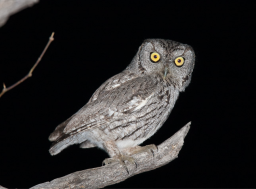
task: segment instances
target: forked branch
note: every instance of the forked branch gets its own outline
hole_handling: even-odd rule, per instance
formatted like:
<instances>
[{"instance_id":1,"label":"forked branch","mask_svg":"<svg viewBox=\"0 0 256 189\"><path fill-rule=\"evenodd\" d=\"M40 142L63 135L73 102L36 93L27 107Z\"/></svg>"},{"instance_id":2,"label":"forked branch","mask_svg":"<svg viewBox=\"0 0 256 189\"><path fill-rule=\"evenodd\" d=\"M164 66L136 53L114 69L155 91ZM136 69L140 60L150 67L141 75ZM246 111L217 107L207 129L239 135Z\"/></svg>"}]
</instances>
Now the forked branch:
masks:
<instances>
[{"instance_id":1,"label":"forked branch","mask_svg":"<svg viewBox=\"0 0 256 189\"><path fill-rule=\"evenodd\" d=\"M5 83L3 83L3 89L1 93L0 94L0 99L2 95L3 97L3 93L4 94L8 91L12 89L30 77L32 77L32 74L34 70L37 66L41 60L49 46L54 39L53 36L54 36L54 32L53 31L49 39L49 40L41 54L34 65L31 69L27 75L14 84L7 88L6 87Z\"/></svg>"},{"instance_id":2,"label":"forked branch","mask_svg":"<svg viewBox=\"0 0 256 189\"><path fill-rule=\"evenodd\" d=\"M35 186L30 189L64 189L85 188L89 189L94 188L102 188L106 186L121 182L128 178L140 173L152 170L165 165L173 160L178 157L178 154L182 147L184 142L184 139L188 132L190 127L190 122L187 124L171 137L164 142L158 146L158 150L154 150L153 155L152 153L144 152L132 155L136 163L136 164L125 161L126 165L129 171L129 175L126 170L121 164L117 163L110 164L100 167L85 170L72 173L63 177L55 179L50 182L46 182Z\"/></svg>"}]
</instances>

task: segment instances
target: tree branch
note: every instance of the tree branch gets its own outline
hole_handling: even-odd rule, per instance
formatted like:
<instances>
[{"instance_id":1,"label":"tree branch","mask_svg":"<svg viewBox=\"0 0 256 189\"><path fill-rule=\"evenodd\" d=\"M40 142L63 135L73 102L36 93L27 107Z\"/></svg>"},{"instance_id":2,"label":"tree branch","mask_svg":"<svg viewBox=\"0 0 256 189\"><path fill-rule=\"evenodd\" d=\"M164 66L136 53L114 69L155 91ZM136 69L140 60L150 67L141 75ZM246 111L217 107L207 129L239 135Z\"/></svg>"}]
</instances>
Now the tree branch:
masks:
<instances>
[{"instance_id":1,"label":"tree branch","mask_svg":"<svg viewBox=\"0 0 256 189\"><path fill-rule=\"evenodd\" d=\"M129 175L127 172L119 162L99 167L85 170L72 173L63 177L55 179L50 182L46 182L35 186L30 189L49 189L47 188L53 189L84 188L101 188L106 186L115 184L123 181L130 177L140 173L152 170L165 165L173 160L178 157L178 154L182 147L184 142L184 139L188 132L190 127L191 121L182 128L171 137L164 142L158 146L158 150L154 150L153 155L152 153L144 152L132 155L137 165L137 167L132 163L125 161L126 165L129 171Z\"/></svg>"},{"instance_id":2,"label":"tree branch","mask_svg":"<svg viewBox=\"0 0 256 189\"><path fill-rule=\"evenodd\" d=\"M27 75L20 80L14 84L7 88L6 87L5 83L3 83L3 89L1 93L0 94L0 99L2 95L8 91L12 89L30 77L32 77L32 73L39 63L44 55L49 46L54 39L53 36L54 36L54 32L52 32L52 33L47 44L46 45L43 51L36 62Z\"/></svg>"}]
</instances>

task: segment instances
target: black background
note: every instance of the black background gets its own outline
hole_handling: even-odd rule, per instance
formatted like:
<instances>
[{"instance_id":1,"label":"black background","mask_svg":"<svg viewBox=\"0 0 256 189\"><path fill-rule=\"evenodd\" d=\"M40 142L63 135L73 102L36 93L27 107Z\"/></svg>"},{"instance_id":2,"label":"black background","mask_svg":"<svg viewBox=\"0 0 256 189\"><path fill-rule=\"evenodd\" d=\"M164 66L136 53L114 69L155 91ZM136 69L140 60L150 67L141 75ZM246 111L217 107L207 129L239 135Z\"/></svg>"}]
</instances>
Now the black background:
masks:
<instances>
[{"instance_id":1,"label":"black background","mask_svg":"<svg viewBox=\"0 0 256 189\"><path fill-rule=\"evenodd\" d=\"M27 74L42 51L52 31L56 32L54 41L34 72L32 77L0 98L0 185L11 188L16 187L25 188L63 176L76 171L101 166L102 161L109 156L103 151L96 148L83 150L76 145L66 149L56 156L51 157L48 151L50 144L48 137L55 127L74 113L86 103L97 88L107 79L125 69L137 51L141 43L148 38L161 38L174 40L191 45L196 52L196 62L191 84L180 96L169 118L160 130L143 144L159 144L172 135L188 122L192 121L191 129L186 138L178 159L158 169L135 176L119 184L111 186L120 188L129 187L133 188L146 187L255 187L255 128L255 59L256 50L255 41L255 7L251 1L109 1L55 0L53 1L43 1L10 17L8 21L0 30L0 82L5 82L8 87Z\"/></svg>"}]
</instances>

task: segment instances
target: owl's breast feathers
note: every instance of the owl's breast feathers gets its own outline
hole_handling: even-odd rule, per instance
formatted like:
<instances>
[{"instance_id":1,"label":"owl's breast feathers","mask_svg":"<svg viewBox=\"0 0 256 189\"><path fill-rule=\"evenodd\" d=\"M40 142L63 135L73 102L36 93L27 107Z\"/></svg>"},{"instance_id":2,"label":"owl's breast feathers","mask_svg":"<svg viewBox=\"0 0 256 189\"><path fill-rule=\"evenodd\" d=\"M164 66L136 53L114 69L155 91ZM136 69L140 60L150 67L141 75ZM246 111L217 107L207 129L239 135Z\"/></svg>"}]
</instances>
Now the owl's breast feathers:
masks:
<instances>
[{"instance_id":1,"label":"owl's breast feathers","mask_svg":"<svg viewBox=\"0 0 256 189\"><path fill-rule=\"evenodd\" d=\"M124 71L106 81L93 95L87 104L68 120L62 124L60 124L52 134L55 142L63 136L72 135L87 130L95 128L102 130L105 134L110 136L116 140L130 139L135 140L139 138L144 138L166 120L166 112L170 112L175 103L177 94L161 83L158 79L152 76L147 76L139 77L135 74ZM172 98L174 102L170 102Z\"/></svg>"}]
</instances>

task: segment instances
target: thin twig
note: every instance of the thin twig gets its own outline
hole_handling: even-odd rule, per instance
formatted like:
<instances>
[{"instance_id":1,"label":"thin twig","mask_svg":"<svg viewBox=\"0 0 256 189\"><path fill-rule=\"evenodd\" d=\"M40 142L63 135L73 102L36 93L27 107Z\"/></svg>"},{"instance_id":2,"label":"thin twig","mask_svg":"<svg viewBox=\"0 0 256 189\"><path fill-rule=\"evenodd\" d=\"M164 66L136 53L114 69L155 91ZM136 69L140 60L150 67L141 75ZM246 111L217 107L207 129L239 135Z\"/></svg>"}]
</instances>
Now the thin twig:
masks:
<instances>
[{"instance_id":1,"label":"thin twig","mask_svg":"<svg viewBox=\"0 0 256 189\"><path fill-rule=\"evenodd\" d=\"M1 93L0 94L0 99L2 95L8 91L12 89L30 77L32 77L32 73L39 63L44 55L49 46L54 39L53 36L54 36L54 32L52 32L52 33L47 44L46 45L43 51L36 62L27 75L20 80L14 84L7 88L6 87L5 83L3 83L3 89Z\"/></svg>"}]
</instances>

